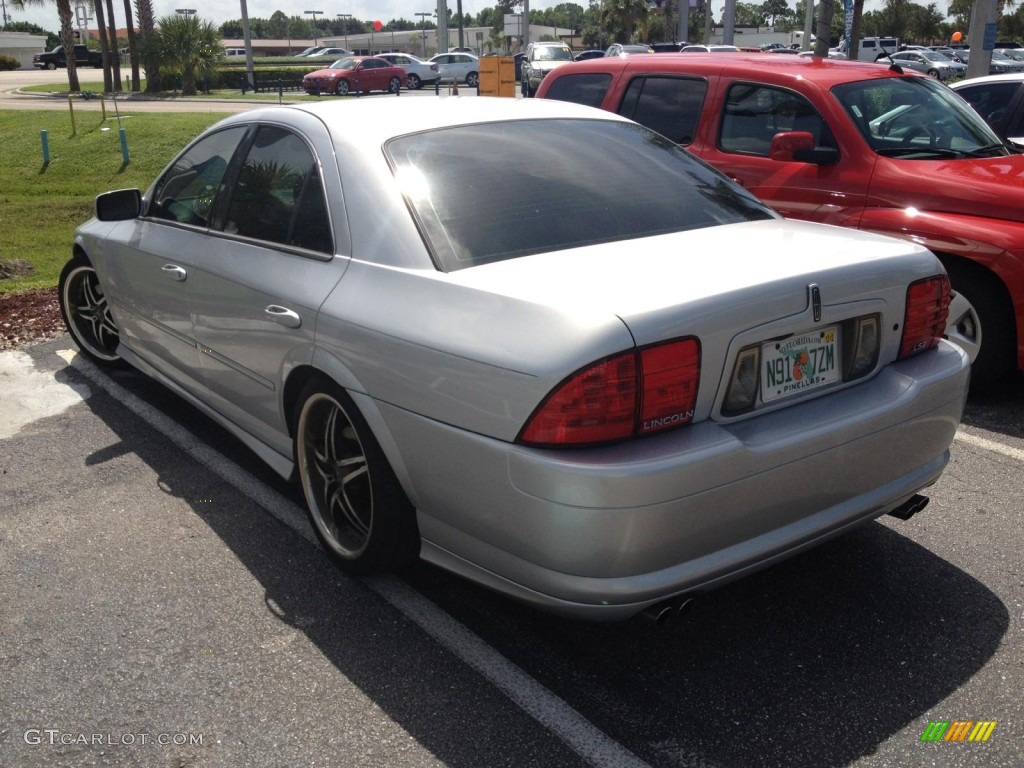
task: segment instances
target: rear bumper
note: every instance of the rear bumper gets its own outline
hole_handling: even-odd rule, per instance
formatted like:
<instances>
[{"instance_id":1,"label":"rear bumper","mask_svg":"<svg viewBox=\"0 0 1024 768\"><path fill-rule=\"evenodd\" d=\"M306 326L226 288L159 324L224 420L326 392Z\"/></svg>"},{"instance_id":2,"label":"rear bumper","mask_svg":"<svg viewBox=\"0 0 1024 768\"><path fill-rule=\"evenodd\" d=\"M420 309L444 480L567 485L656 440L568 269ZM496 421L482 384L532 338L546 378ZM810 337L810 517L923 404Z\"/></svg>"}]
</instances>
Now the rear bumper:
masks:
<instances>
[{"instance_id":1,"label":"rear bumper","mask_svg":"<svg viewBox=\"0 0 1024 768\"><path fill-rule=\"evenodd\" d=\"M715 586L799 552L889 511L940 477L961 416L969 379L969 363L960 349L944 342L938 350L892 365L864 384L783 410L728 425L705 422L651 438L598 449L567 451L536 450L492 440L386 407L380 408L402 449L406 486L416 503L425 559L543 608L586 619L622 619L666 598Z\"/></svg>"}]
</instances>

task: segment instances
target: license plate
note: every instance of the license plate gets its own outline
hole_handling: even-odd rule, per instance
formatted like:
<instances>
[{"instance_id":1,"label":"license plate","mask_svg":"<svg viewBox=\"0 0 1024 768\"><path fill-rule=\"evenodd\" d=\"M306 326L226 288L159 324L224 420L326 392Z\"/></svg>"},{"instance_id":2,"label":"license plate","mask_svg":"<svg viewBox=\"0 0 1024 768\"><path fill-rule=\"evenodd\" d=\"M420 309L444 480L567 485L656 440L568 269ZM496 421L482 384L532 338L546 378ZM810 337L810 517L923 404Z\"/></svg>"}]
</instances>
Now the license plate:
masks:
<instances>
[{"instance_id":1,"label":"license plate","mask_svg":"<svg viewBox=\"0 0 1024 768\"><path fill-rule=\"evenodd\" d=\"M794 336L781 341L767 343L762 346L761 399L766 403L801 392L805 392L840 380L840 371L837 327L833 326Z\"/></svg>"}]
</instances>

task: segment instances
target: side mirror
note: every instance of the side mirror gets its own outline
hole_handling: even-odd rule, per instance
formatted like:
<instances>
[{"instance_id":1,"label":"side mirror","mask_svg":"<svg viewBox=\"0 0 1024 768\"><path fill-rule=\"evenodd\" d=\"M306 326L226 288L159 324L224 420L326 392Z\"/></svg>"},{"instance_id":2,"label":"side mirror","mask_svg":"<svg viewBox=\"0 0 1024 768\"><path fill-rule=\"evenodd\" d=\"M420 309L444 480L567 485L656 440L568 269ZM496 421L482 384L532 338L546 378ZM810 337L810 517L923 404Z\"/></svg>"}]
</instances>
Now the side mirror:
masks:
<instances>
[{"instance_id":1,"label":"side mirror","mask_svg":"<svg viewBox=\"0 0 1024 768\"><path fill-rule=\"evenodd\" d=\"M801 162L820 165L827 165L836 163L839 159L839 153L837 149L830 147L816 147L813 135L806 131L779 132L773 137L770 145L769 156L772 160L783 162Z\"/></svg>"},{"instance_id":2,"label":"side mirror","mask_svg":"<svg viewBox=\"0 0 1024 768\"><path fill-rule=\"evenodd\" d=\"M95 198L95 214L97 219L101 221L122 221L137 218L141 212L142 195L138 189L124 189L103 193Z\"/></svg>"}]
</instances>

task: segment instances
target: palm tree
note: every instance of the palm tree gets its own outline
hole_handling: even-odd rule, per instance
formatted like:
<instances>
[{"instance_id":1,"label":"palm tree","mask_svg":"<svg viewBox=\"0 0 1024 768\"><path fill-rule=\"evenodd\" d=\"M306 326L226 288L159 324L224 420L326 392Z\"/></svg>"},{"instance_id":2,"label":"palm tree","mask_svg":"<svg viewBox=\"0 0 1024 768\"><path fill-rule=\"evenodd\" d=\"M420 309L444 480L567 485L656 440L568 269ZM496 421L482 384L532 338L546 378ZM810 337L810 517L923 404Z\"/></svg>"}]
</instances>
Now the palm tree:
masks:
<instances>
[{"instance_id":1,"label":"palm tree","mask_svg":"<svg viewBox=\"0 0 1024 768\"><path fill-rule=\"evenodd\" d=\"M140 89L140 58L133 20L131 0L124 0L124 6L126 21L126 28L132 76L131 90L137 93Z\"/></svg>"},{"instance_id":2,"label":"palm tree","mask_svg":"<svg viewBox=\"0 0 1024 768\"><path fill-rule=\"evenodd\" d=\"M146 74L146 92L151 93L159 93L162 89L161 60L159 34L156 28L152 0L136 0L139 26L139 38L138 45L139 57Z\"/></svg>"},{"instance_id":3,"label":"palm tree","mask_svg":"<svg viewBox=\"0 0 1024 768\"><path fill-rule=\"evenodd\" d=\"M196 95L196 77L212 71L225 58L221 35L212 22L200 21L196 15L176 15L162 17L159 22L162 58L164 63L180 72L182 80L182 95Z\"/></svg>"},{"instance_id":4,"label":"palm tree","mask_svg":"<svg viewBox=\"0 0 1024 768\"><path fill-rule=\"evenodd\" d=\"M61 43L68 55L66 56L69 85L69 90L76 93L81 91L80 87L75 60L73 53L75 42L72 21L73 15L69 0L56 0L57 9L60 22L60 37ZM40 6L45 4L47 0L6 0L12 7L20 10L27 6Z\"/></svg>"},{"instance_id":5,"label":"palm tree","mask_svg":"<svg viewBox=\"0 0 1024 768\"><path fill-rule=\"evenodd\" d=\"M599 15L602 26L616 42L625 43L631 42L634 33L639 25L646 20L648 13L647 0L602 0Z\"/></svg>"}]
</instances>

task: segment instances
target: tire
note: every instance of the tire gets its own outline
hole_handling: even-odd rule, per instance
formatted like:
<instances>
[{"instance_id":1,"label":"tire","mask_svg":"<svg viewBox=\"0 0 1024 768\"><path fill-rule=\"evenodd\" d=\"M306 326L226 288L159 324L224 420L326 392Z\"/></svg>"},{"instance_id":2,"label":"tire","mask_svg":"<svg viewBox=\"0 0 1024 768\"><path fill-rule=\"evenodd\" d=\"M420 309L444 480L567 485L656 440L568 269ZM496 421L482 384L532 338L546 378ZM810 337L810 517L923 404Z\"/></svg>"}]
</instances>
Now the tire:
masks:
<instances>
[{"instance_id":1,"label":"tire","mask_svg":"<svg viewBox=\"0 0 1024 768\"><path fill-rule=\"evenodd\" d=\"M342 79L337 82L335 89L337 95L342 96L347 96L350 92L350 87L348 81L344 79Z\"/></svg>"},{"instance_id":2,"label":"tire","mask_svg":"<svg viewBox=\"0 0 1024 768\"><path fill-rule=\"evenodd\" d=\"M421 89L423 84L420 78L415 74L410 73L407 76L408 89L415 90Z\"/></svg>"},{"instance_id":3,"label":"tire","mask_svg":"<svg viewBox=\"0 0 1024 768\"><path fill-rule=\"evenodd\" d=\"M939 79L939 74L938 70L932 69L927 72L928 76L934 79Z\"/></svg>"},{"instance_id":4,"label":"tire","mask_svg":"<svg viewBox=\"0 0 1024 768\"><path fill-rule=\"evenodd\" d=\"M47 62L46 67L47 70L54 70L58 67L57 66L55 62Z\"/></svg>"},{"instance_id":5,"label":"tire","mask_svg":"<svg viewBox=\"0 0 1024 768\"><path fill-rule=\"evenodd\" d=\"M119 343L119 331L110 312L109 306L95 270L84 256L75 256L63 267L58 284L58 297L61 314L68 331L83 354L99 365L109 367L118 367L123 364L117 350Z\"/></svg>"},{"instance_id":6,"label":"tire","mask_svg":"<svg viewBox=\"0 0 1024 768\"><path fill-rule=\"evenodd\" d=\"M992 389L1009 378L1010 373L1016 368L1016 351L1015 324L1012 306L1002 284L989 272L971 263L955 261L946 264L950 276L952 289L955 295L951 302L946 337L964 348L972 360L971 389L978 392Z\"/></svg>"},{"instance_id":7,"label":"tire","mask_svg":"<svg viewBox=\"0 0 1024 768\"><path fill-rule=\"evenodd\" d=\"M388 92L393 94L398 93L401 89L401 85L400 80L397 76L390 79L388 87Z\"/></svg>"},{"instance_id":8,"label":"tire","mask_svg":"<svg viewBox=\"0 0 1024 768\"><path fill-rule=\"evenodd\" d=\"M295 458L311 524L328 554L340 569L352 575L363 575L398 569L418 558L420 540L415 518L415 511L405 495L384 454L364 419L347 393L328 379L317 378L307 384L299 398L295 414Z\"/></svg>"},{"instance_id":9,"label":"tire","mask_svg":"<svg viewBox=\"0 0 1024 768\"><path fill-rule=\"evenodd\" d=\"M466 77L466 85L471 88L477 88L479 84L479 76L477 72L470 72Z\"/></svg>"}]
</instances>

